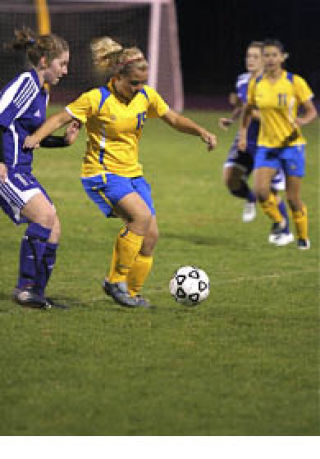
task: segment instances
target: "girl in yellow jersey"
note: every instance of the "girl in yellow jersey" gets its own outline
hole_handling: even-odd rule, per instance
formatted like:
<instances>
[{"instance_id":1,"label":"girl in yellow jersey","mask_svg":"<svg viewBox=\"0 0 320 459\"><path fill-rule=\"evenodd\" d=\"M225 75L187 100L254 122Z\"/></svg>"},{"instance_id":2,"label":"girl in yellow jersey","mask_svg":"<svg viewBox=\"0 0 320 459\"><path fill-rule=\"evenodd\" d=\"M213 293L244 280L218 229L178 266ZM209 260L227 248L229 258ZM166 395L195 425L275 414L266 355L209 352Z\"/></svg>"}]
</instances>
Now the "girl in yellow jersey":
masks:
<instances>
[{"instance_id":1,"label":"girl in yellow jersey","mask_svg":"<svg viewBox=\"0 0 320 459\"><path fill-rule=\"evenodd\" d=\"M114 215L121 217L125 224L118 234L114 247L109 273L103 284L105 292L119 304L130 307L148 306L148 303L139 293L151 269L153 258L153 250L158 238L158 228L149 184L143 177L142 167L138 160L138 143L143 131L143 126L147 118L158 117L179 131L198 136L207 144L208 150L212 150L216 144L216 136L192 121L172 111L157 92L146 84L148 77L148 64L142 52L137 47L125 48L109 37L103 37L92 42L91 46L94 62L99 69L112 77L106 86L90 90L83 94L59 113L53 116L37 131L25 141L25 146L36 145L44 137L75 118L86 126L88 139L86 152L82 167L82 181L85 191L107 217Z\"/></svg>"},{"instance_id":2,"label":"girl in yellow jersey","mask_svg":"<svg viewBox=\"0 0 320 459\"><path fill-rule=\"evenodd\" d=\"M245 108L240 130L239 149L245 151L247 130L250 120L250 113L255 108L259 108L261 119L254 168L255 168L254 183L255 192L265 214L269 216L274 222L274 233L280 237L285 229L286 223L278 208L274 195L270 191L270 182L276 170L281 167L284 171L286 176L286 194L296 228L298 249L310 249L310 242L308 236L307 209L300 196L301 180L304 175L305 163L305 146L306 142L301 132L301 126L309 123L316 118L317 113L312 100L313 94L305 80L299 76L283 70L282 66L287 56L281 43L277 40L266 40L263 47L264 71L262 76L251 80L248 91L248 101ZM297 116L299 106L303 108L303 115Z\"/></svg>"}]
</instances>

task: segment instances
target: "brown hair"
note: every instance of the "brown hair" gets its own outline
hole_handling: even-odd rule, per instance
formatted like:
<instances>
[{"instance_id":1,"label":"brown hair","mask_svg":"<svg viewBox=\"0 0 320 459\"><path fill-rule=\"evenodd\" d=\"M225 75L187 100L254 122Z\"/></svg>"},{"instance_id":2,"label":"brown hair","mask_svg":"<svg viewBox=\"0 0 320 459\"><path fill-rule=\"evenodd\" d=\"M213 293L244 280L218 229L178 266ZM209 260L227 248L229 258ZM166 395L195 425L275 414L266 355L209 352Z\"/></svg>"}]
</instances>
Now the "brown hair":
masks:
<instances>
[{"instance_id":1,"label":"brown hair","mask_svg":"<svg viewBox=\"0 0 320 459\"><path fill-rule=\"evenodd\" d=\"M247 47L247 49L253 48L257 48L261 50L262 52L264 45L264 43L260 41L252 41L252 43L251 41Z\"/></svg>"},{"instance_id":2,"label":"brown hair","mask_svg":"<svg viewBox=\"0 0 320 459\"><path fill-rule=\"evenodd\" d=\"M111 76L118 74L128 75L133 68L141 70L145 70L148 68L148 64L141 50L136 47L130 47L126 48L108 36L103 37L92 40L91 45L91 51L94 65L99 73L106 73Z\"/></svg>"},{"instance_id":3,"label":"brown hair","mask_svg":"<svg viewBox=\"0 0 320 459\"><path fill-rule=\"evenodd\" d=\"M38 35L31 28L23 27L22 29L14 31L15 38L12 42L6 45L6 48L17 50L24 50L30 62L35 66L37 66L42 56L46 58L49 65L53 60L61 55L63 51L68 51L69 49L68 43L62 38L54 34Z\"/></svg>"}]
</instances>

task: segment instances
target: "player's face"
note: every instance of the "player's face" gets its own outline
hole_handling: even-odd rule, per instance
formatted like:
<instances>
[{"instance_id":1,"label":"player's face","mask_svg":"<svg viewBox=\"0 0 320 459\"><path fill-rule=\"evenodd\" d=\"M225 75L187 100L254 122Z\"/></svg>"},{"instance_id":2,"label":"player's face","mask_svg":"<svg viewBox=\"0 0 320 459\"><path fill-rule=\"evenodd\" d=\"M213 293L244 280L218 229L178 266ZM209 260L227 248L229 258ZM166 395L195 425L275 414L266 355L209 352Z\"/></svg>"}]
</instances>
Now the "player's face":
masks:
<instances>
[{"instance_id":1,"label":"player's face","mask_svg":"<svg viewBox=\"0 0 320 459\"><path fill-rule=\"evenodd\" d=\"M246 67L249 73L259 73L261 72L263 68L262 53L261 49L257 47L251 47L247 49L246 60Z\"/></svg>"},{"instance_id":2,"label":"player's face","mask_svg":"<svg viewBox=\"0 0 320 459\"><path fill-rule=\"evenodd\" d=\"M128 75L118 75L117 89L120 93L125 99L130 100L140 91L147 82L148 78L148 70L133 69Z\"/></svg>"},{"instance_id":3,"label":"player's face","mask_svg":"<svg viewBox=\"0 0 320 459\"><path fill-rule=\"evenodd\" d=\"M281 69L282 65L283 61L284 63L285 58L284 54L275 46L266 46L263 50L263 57L264 67L267 72L270 71L275 71Z\"/></svg>"},{"instance_id":4,"label":"player's face","mask_svg":"<svg viewBox=\"0 0 320 459\"><path fill-rule=\"evenodd\" d=\"M64 51L61 55L51 61L51 62L44 72L44 78L45 82L51 85L56 85L62 77L68 73L69 55L69 51Z\"/></svg>"}]
</instances>

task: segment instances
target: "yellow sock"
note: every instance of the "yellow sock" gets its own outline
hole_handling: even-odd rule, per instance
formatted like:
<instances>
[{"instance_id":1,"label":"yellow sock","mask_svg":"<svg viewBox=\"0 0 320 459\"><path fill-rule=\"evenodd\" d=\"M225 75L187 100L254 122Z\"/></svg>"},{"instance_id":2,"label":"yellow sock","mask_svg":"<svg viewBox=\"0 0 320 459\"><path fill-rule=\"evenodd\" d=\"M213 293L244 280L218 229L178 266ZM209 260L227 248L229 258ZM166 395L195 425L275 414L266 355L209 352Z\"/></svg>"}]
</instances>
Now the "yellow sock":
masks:
<instances>
[{"instance_id":1,"label":"yellow sock","mask_svg":"<svg viewBox=\"0 0 320 459\"><path fill-rule=\"evenodd\" d=\"M263 202L261 202L261 207L264 213L276 223L279 223L283 221L283 217L278 208L276 196L272 193L270 193L267 200Z\"/></svg>"},{"instance_id":2,"label":"yellow sock","mask_svg":"<svg viewBox=\"0 0 320 459\"><path fill-rule=\"evenodd\" d=\"M110 283L126 282L126 279L129 272L139 251L140 251L143 240L143 236L134 233L130 231L126 228L122 228L119 233L116 240L113 250L112 260L108 279Z\"/></svg>"},{"instance_id":3,"label":"yellow sock","mask_svg":"<svg viewBox=\"0 0 320 459\"><path fill-rule=\"evenodd\" d=\"M138 254L127 277L127 281L129 293L133 296L137 295L143 286L148 275L149 275L153 262L153 256L147 256L140 254Z\"/></svg>"},{"instance_id":4,"label":"yellow sock","mask_svg":"<svg viewBox=\"0 0 320 459\"><path fill-rule=\"evenodd\" d=\"M301 210L295 211L292 212L293 221L294 221L296 228L297 237L300 239L308 239L308 226L307 209L305 205L303 205Z\"/></svg>"}]
</instances>

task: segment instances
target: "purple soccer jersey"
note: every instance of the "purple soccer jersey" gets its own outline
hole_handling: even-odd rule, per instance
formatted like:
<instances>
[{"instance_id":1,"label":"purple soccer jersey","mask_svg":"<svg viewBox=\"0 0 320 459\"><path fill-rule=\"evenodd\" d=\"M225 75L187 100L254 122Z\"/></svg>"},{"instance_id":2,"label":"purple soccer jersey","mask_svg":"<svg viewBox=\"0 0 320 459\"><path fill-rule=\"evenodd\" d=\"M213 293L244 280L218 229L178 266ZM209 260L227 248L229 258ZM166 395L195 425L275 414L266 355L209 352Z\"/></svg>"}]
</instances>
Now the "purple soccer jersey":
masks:
<instances>
[{"instance_id":1,"label":"purple soccer jersey","mask_svg":"<svg viewBox=\"0 0 320 459\"><path fill-rule=\"evenodd\" d=\"M247 97L248 87L250 81L251 75L250 73L245 73L238 76L236 84L236 92L238 97L244 105L247 101ZM259 121L255 120L252 120L249 126L247 136L247 140L248 150L250 153L252 149L254 154L256 147L257 140L259 129Z\"/></svg>"},{"instance_id":2,"label":"purple soccer jersey","mask_svg":"<svg viewBox=\"0 0 320 459\"><path fill-rule=\"evenodd\" d=\"M3 151L6 164L9 170L13 170L17 172L30 173L32 169L32 165L33 155L32 150L22 148L26 136L31 134L45 121L46 115L46 108L48 100L48 95L45 89L41 88L36 70L31 71L22 73L9 82L1 91L0 96L0 124L3 129Z\"/></svg>"}]
</instances>

